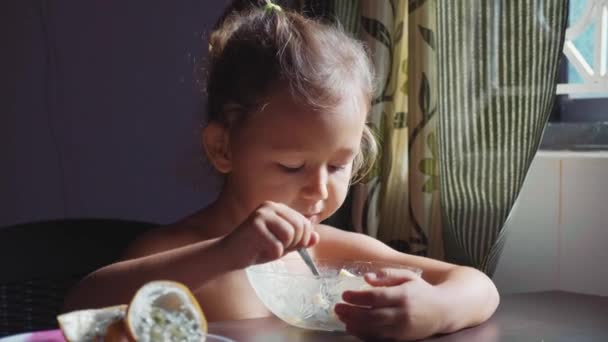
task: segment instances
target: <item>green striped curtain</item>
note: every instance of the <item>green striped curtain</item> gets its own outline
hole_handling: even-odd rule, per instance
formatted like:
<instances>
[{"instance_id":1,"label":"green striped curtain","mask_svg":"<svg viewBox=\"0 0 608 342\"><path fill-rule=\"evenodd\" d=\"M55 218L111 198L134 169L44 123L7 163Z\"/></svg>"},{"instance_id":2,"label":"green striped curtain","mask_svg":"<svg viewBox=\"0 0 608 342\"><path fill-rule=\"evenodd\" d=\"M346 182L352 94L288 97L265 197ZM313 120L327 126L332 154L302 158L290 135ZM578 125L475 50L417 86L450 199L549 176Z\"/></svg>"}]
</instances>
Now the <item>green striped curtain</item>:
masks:
<instances>
[{"instance_id":1,"label":"green striped curtain","mask_svg":"<svg viewBox=\"0 0 608 342\"><path fill-rule=\"evenodd\" d=\"M563 43L568 8L566 0L469 0L463 1L437 0L439 88L441 198L446 257L451 260L474 266L490 274L494 272L505 238L504 225L515 202L531 162L536 152L553 103L559 62Z\"/></svg>"}]
</instances>

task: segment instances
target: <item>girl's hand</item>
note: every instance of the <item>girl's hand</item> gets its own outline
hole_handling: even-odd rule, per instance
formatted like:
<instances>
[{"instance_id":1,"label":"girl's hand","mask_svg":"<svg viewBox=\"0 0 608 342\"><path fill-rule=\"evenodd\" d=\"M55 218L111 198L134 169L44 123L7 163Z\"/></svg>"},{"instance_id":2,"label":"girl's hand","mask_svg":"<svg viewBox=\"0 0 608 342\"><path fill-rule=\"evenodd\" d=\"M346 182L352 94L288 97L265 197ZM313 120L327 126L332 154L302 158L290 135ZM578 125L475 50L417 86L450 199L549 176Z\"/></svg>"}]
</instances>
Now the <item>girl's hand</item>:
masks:
<instances>
[{"instance_id":1,"label":"girl's hand","mask_svg":"<svg viewBox=\"0 0 608 342\"><path fill-rule=\"evenodd\" d=\"M344 322L348 332L363 339L378 338L396 340L415 340L424 338L439 332L441 319L441 312L435 288L415 273L406 269L387 269L375 274L367 274L364 279L375 288L359 291L344 291L343 300L349 304L340 303L336 305L335 310L340 320Z\"/></svg>"},{"instance_id":2,"label":"girl's hand","mask_svg":"<svg viewBox=\"0 0 608 342\"><path fill-rule=\"evenodd\" d=\"M231 233L223 238L221 242L227 249L239 268L246 267L253 264L263 263L277 259L294 250L315 245L319 239L318 234L313 231L313 225L308 219L298 212L283 204L267 201L260 206L238 227Z\"/></svg>"}]
</instances>

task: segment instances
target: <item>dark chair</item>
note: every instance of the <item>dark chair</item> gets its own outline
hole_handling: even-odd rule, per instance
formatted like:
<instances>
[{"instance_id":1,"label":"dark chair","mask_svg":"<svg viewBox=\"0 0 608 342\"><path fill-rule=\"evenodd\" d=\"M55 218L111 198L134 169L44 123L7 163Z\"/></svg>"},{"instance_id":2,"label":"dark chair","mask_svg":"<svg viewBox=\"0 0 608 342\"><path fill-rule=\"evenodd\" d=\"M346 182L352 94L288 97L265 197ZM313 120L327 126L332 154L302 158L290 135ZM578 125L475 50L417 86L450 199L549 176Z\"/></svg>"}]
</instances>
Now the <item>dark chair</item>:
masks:
<instances>
[{"instance_id":1,"label":"dark chair","mask_svg":"<svg viewBox=\"0 0 608 342\"><path fill-rule=\"evenodd\" d=\"M16 333L57 328L56 318L63 304L64 297L68 290L90 272L116 261L129 243L139 234L156 226L156 224L134 221L107 219L69 219L28 223L0 228L0 337Z\"/></svg>"}]
</instances>

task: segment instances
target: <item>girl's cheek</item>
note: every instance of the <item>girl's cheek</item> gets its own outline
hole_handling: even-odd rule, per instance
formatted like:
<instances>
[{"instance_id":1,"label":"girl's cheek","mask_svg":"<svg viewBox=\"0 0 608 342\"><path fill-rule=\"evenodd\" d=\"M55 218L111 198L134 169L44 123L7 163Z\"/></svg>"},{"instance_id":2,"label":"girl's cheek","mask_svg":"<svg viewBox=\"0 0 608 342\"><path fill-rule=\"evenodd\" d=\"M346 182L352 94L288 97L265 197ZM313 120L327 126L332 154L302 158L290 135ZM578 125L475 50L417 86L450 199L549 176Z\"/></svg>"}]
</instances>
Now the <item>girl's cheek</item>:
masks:
<instances>
[{"instance_id":1,"label":"girl's cheek","mask_svg":"<svg viewBox=\"0 0 608 342\"><path fill-rule=\"evenodd\" d=\"M341 179L337 179L333 181L332 182L331 187L333 191L332 191L334 195L339 202L341 204L344 200L347 194L348 189L349 185L349 178L347 177L342 177Z\"/></svg>"}]
</instances>

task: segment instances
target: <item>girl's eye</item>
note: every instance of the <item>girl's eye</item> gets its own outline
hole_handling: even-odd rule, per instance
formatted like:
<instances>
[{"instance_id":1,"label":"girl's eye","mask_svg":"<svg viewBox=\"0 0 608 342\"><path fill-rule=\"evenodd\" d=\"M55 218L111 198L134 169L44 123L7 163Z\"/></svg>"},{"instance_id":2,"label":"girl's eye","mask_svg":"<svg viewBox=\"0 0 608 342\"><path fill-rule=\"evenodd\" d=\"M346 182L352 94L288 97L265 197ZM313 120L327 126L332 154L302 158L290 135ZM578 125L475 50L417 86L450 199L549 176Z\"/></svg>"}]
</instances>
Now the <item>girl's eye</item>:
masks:
<instances>
[{"instance_id":1,"label":"girl's eye","mask_svg":"<svg viewBox=\"0 0 608 342\"><path fill-rule=\"evenodd\" d=\"M329 165L328 168L330 172L336 172L345 170L347 165Z\"/></svg>"},{"instance_id":2,"label":"girl's eye","mask_svg":"<svg viewBox=\"0 0 608 342\"><path fill-rule=\"evenodd\" d=\"M288 173L295 173L303 169L304 165L296 166L286 165L278 163L277 165L285 172Z\"/></svg>"}]
</instances>

